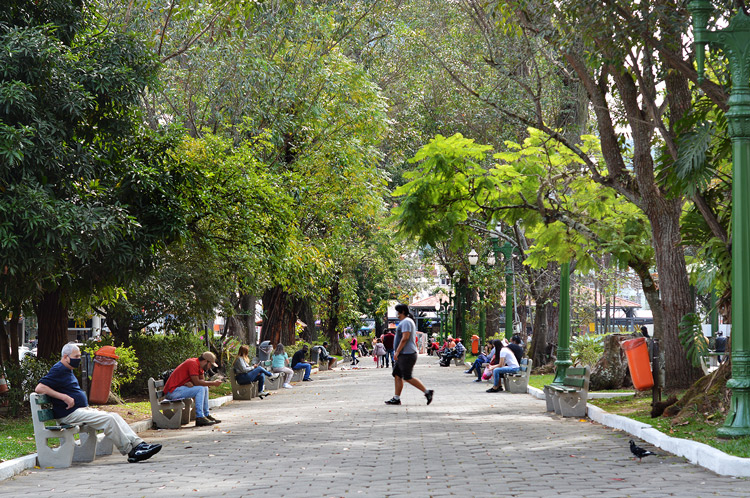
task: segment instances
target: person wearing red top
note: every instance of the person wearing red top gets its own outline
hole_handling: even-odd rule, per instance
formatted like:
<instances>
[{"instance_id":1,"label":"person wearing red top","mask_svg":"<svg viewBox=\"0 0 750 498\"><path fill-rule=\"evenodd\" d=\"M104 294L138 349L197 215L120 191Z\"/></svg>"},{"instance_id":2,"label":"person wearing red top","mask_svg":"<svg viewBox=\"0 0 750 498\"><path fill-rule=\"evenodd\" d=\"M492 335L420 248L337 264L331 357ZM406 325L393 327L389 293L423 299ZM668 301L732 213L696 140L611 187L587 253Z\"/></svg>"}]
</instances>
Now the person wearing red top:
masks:
<instances>
[{"instance_id":1,"label":"person wearing red top","mask_svg":"<svg viewBox=\"0 0 750 498\"><path fill-rule=\"evenodd\" d=\"M196 426L207 426L221 422L210 415L208 404L208 387L221 385L221 381L206 381L203 373L213 367L217 367L215 354L207 351L203 353L197 358L189 358L182 363L172 372L164 386L164 392L168 400L177 399L194 398L196 407Z\"/></svg>"},{"instance_id":2,"label":"person wearing red top","mask_svg":"<svg viewBox=\"0 0 750 498\"><path fill-rule=\"evenodd\" d=\"M389 329L386 334L382 335L382 341L384 346L386 350L385 363L386 367L390 366L389 365L389 359L392 364L394 353L394 344L395 334Z\"/></svg>"}]
</instances>

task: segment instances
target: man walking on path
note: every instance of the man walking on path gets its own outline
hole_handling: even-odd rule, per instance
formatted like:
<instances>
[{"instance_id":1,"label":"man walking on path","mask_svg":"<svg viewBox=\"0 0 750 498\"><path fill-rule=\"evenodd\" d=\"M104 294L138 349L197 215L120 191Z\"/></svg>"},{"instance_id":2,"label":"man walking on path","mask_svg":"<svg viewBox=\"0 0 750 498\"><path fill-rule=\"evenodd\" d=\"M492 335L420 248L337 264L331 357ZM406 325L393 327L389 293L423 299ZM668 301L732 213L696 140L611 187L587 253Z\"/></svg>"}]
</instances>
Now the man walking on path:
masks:
<instances>
[{"instance_id":1,"label":"man walking on path","mask_svg":"<svg viewBox=\"0 0 750 498\"><path fill-rule=\"evenodd\" d=\"M428 405L432 402L434 391L426 388L419 379L412 377L412 372L417 360L418 354L416 343L416 326L406 304L399 304L395 307L400 322L397 327L394 342L395 349L393 370L392 374L394 378L395 390L395 394L393 398L384 402L389 405L401 405L400 396L403 389L404 380L424 392Z\"/></svg>"},{"instance_id":2,"label":"man walking on path","mask_svg":"<svg viewBox=\"0 0 750 498\"><path fill-rule=\"evenodd\" d=\"M138 437L120 415L112 413L89 408L86 395L81 388L73 372L81 364L81 355L80 350L74 343L68 343L62 349L61 358L39 382L35 389L35 393L49 396L52 400L53 411L55 419L64 424L84 424L104 432L123 455L128 455L128 462L133 463L147 459L159 452L162 448L162 444L148 444Z\"/></svg>"}]
</instances>

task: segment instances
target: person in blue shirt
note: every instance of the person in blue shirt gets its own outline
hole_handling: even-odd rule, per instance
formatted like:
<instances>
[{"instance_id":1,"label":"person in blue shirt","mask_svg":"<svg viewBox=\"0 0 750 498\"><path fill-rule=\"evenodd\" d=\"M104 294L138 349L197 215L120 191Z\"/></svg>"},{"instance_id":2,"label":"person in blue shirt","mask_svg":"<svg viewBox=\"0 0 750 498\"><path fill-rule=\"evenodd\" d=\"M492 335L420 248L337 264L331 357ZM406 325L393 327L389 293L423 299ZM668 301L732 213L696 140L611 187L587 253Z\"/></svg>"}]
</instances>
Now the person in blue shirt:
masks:
<instances>
[{"instance_id":1,"label":"person in blue shirt","mask_svg":"<svg viewBox=\"0 0 750 498\"><path fill-rule=\"evenodd\" d=\"M394 378L395 394L392 399L384 402L389 405L401 405L400 397L405 381L423 392L427 400L427 406L432 402L434 391L426 388L419 379L412 376L413 368L416 363L418 355L416 344L416 326L406 304L398 304L395 308L400 322L397 327L394 342L395 351L394 358L394 365L392 373Z\"/></svg>"},{"instance_id":2,"label":"person in blue shirt","mask_svg":"<svg viewBox=\"0 0 750 498\"><path fill-rule=\"evenodd\" d=\"M138 437L126 422L117 414L90 408L86 396L73 372L80 365L81 359L80 349L73 343L68 343L62 349L61 358L39 382L35 389L36 393L50 397L52 402L54 416L59 422L72 425L85 424L90 427L104 432L123 455L128 455L128 462L133 463L150 458L161 450L162 444L148 444Z\"/></svg>"}]
</instances>

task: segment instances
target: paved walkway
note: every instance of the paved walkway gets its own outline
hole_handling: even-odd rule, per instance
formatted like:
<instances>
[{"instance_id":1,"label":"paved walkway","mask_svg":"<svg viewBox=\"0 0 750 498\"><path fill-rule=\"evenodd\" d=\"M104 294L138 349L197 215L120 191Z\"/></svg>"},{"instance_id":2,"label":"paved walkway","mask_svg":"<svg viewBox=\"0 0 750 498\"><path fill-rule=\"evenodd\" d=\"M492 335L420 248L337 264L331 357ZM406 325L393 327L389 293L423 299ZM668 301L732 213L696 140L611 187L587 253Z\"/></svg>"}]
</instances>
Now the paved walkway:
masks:
<instances>
[{"instance_id":1,"label":"paved walkway","mask_svg":"<svg viewBox=\"0 0 750 498\"><path fill-rule=\"evenodd\" d=\"M60 470L34 470L0 483L0 496L149 497L273 496L278 497L486 497L697 497L749 497L750 481L720 476L672 455L649 457L641 463L630 458L628 435L587 421L560 418L546 413L544 403L527 395L485 394L486 384L475 384L459 367L439 368L432 357L421 357L416 369L417 377L436 391L434 403L428 407L422 394L409 385L405 389L402 406L387 406L382 403L393 395L389 369L374 369L368 357L362 360L363 369L319 373L311 383L299 383L293 390L281 390L264 400L236 401L213 412L225 422L216 427L186 428L176 431L150 431L142 435L147 441L164 443L164 450L150 461L129 465L119 454Z\"/></svg>"}]
</instances>

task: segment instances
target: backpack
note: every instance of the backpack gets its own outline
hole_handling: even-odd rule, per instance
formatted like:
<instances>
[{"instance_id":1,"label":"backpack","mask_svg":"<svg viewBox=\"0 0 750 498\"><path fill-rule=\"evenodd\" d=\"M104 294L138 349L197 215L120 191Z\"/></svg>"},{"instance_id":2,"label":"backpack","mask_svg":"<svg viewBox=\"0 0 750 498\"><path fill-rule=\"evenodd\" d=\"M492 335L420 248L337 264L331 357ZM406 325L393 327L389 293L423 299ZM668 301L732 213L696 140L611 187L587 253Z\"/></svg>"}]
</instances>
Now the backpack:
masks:
<instances>
[{"instance_id":1,"label":"backpack","mask_svg":"<svg viewBox=\"0 0 750 498\"><path fill-rule=\"evenodd\" d=\"M166 384L169 378L174 371L176 369L170 369L163 371L160 375L160 377L166 386Z\"/></svg>"}]
</instances>

